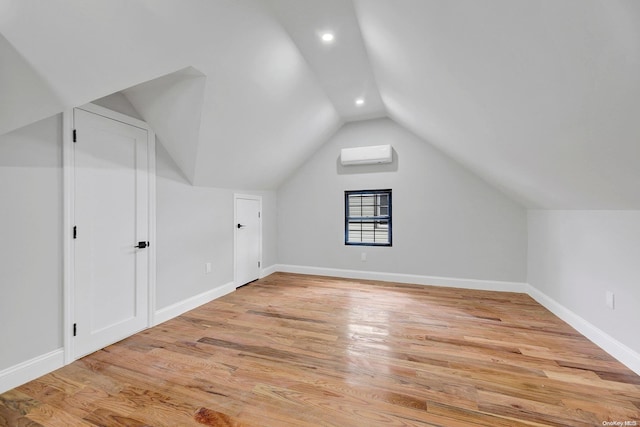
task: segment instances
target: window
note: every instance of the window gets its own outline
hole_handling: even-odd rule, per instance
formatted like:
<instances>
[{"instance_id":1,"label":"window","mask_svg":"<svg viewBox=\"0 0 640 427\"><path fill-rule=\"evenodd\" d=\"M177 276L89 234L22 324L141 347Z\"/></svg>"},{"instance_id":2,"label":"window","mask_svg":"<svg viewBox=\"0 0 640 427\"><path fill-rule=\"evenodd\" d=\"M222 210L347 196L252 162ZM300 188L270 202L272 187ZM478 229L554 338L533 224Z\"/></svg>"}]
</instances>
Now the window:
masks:
<instances>
[{"instance_id":1,"label":"window","mask_svg":"<svg viewBox=\"0 0 640 427\"><path fill-rule=\"evenodd\" d=\"M345 191L345 245L351 245L382 246L392 246L392 191L390 190L379 190Z\"/></svg>"}]
</instances>

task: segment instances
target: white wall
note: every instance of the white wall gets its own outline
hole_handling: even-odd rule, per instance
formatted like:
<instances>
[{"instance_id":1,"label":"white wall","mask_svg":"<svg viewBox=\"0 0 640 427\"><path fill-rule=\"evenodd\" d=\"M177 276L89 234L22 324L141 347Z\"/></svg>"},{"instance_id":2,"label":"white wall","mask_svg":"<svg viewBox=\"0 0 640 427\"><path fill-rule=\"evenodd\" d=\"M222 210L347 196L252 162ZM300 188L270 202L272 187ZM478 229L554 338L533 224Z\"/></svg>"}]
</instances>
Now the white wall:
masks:
<instances>
[{"instance_id":1,"label":"white wall","mask_svg":"<svg viewBox=\"0 0 640 427\"><path fill-rule=\"evenodd\" d=\"M278 189L278 260L281 264L459 278L522 282L526 281L526 210L390 119L381 119L346 124L309 160ZM344 190L393 189L393 247L357 247L344 245ZM339 163L340 148L382 144L391 143L394 149L394 163L387 165L342 167ZM367 252L367 262L360 261L361 252Z\"/></svg>"},{"instance_id":2,"label":"white wall","mask_svg":"<svg viewBox=\"0 0 640 427\"><path fill-rule=\"evenodd\" d=\"M528 246L528 280L532 286L607 334L636 352L640 354L640 335L637 330L640 324L640 211L529 211L528 216L529 241ZM615 309L611 310L605 306L605 291L613 291L615 295Z\"/></svg>"},{"instance_id":3,"label":"white wall","mask_svg":"<svg viewBox=\"0 0 640 427\"><path fill-rule=\"evenodd\" d=\"M265 268L275 264L277 256L276 223L276 197L273 191L232 190L193 186L163 144L162 138L158 137L156 174L157 199L156 250L157 257L156 298L156 311L161 310L202 294L231 283L234 278L233 264L234 248L233 226L234 222L234 193L251 194L262 196L263 210L263 251L262 264ZM140 119L140 114L121 92L94 101L94 103ZM212 263L212 272L207 274L205 268L207 261Z\"/></svg>"},{"instance_id":4,"label":"white wall","mask_svg":"<svg viewBox=\"0 0 640 427\"><path fill-rule=\"evenodd\" d=\"M62 145L61 116L57 115L4 135L0 135L0 370L4 369L62 347L62 168L61 151Z\"/></svg>"},{"instance_id":5,"label":"white wall","mask_svg":"<svg viewBox=\"0 0 640 427\"><path fill-rule=\"evenodd\" d=\"M144 121L144 120L125 95L121 92L117 92L91 102L95 104L99 105L111 110L119 112L133 118Z\"/></svg>"},{"instance_id":6,"label":"white wall","mask_svg":"<svg viewBox=\"0 0 640 427\"><path fill-rule=\"evenodd\" d=\"M33 377L33 372L43 373L62 365L63 326L63 245L62 117L58 115L0 136L0 344L0 391ZM233 281L233 190L193 187L188 183L162 145L158 143L157 176L157 290L156 308L160 309L183 302ZM239 193L260 195L263 199L263 266L268 267L277 263L276 192L254 192L240 189ZM117 110L123 110L126 99L122 97L110 97L105 103ZM212 274L205 274L205 262L212 262Z\"/></svg>"},{"instance_id":7,"label":"white wall","mask_svg":"<svg viewBox=\"0 0 640 427\"><path fill-rule=\"evenodd\" d=\"M54 115L63 109L63 101L57 93L52 89L47 80L33 66L1 33L0 35L0 90L0 135L20 128L43 118Z\"/></svg>"},{"instance_id":8,"label":"white wall","mask_svg":"<svg viewBox=\"0 0 640 427\"><path fill-rule=\"evenodd\" d=\"M234 190L192 186L162 145L157 145L157 289L156 308L159 310L232 282L234 278L233 264L234 248ZM275 192L236 191L245 194L255 194L263 197L263 266L267 267L276 263L276 209ZM212 273L206 274L204 265L208 262L212 262Z\"/></svg>"}]
</instances>

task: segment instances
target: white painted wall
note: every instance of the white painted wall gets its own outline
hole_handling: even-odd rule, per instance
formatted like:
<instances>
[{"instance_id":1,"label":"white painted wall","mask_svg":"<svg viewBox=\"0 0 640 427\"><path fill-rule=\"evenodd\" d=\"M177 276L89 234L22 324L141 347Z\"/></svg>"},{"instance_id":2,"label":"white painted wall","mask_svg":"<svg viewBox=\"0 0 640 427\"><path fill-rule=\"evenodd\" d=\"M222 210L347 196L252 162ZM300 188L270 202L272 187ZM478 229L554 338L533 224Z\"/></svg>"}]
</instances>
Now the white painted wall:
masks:
<instances>
[{"instance_id":1,"label":"white painted wall","mask_svg":"<svg viewBox=\"0 0 640 427\"><path fill-rule=\"evenodd\" d=\"M276 265L278 262L278 231L277 208L277 191L251 191L247 192L240 191L237 193L246 194L256 194L262 196L262 264L263 270Z\"/></svg>"},{"instance_id":2,"label":"white painted wall","mask_svg":"<svg viewBox=\"0 0 640 427\"><path fill-rule=\"evenodd\" d=\"M0 36L0 91L0 135L20 128L36 121L55 114L63 110L62 101L49 85L47 81L15 48L1 33ZM6 16L3 10L2 17Z\"/></svg>"},{"instance_id":3,"label":"white painted wall","mask_svg":"<svg viewBox=\"0 0 640 427\"><path fill-rule=\"evenodd\" d=\"M0 135L0 354L0 371L62 347L62 156L61 116L57 115L4 135Z\"/></svg>"},{"instance_id":4,"label":"white painted wall","mask_svg":"<svg viewBox=\"0 0 640 427\"><path fill-rule=\"evenodd\" d=\"M640 354L640 335L637 330L640 322L640 211L543 211L533 210L528 212L528 280L532 286L604 332ZM615 310L610 310L605 303L605 291L613 291L615 295Z\"/></svg>"},{"instance_id":5,"label":"white painted wall","mask_svg":"<svg viewBox=\"0 0 640 427\"><path fill-rule=\"evenodd\" d=\"M233 198L234 190L192 186L162 145L158 143L157 150L157 286L156 310L159 310L232 282L234 278L233 264L234 248L234 217ZM243 190L237 192L260 195L263 199L263 265L267 267L276 263L277 250L276 245L275 192L255 192ZM206 275L205 268L207 262L212 262L212 272Z\"/></svg>"},{"instance_id":6,"label":"white painted wall","mask_svg":"<svg viewBox=\"0 0 640 427\"><path fill-rule=\"evenodd\" d=\"M94 104L99 105L108 109L118 112L137 119L143 121L144 119L130 102L128 98L121 92L117 92L91 102Z\"/></svg>"},{"instance_id":7,"label":"white painted wall","mask_svg":"<svg viewBox=\"0 0 640 427\"><path fill-rule=\"evenodd\" d=\"M522 282L526 280L526 210L390 119L380 119L346 124L309 160L282 185L278 192L278 262L282 264L460 278ZM357 247L344 245L344 190L387 189L393 189L393 247ZM342 167L339 163L340 148L391 143L394 149L394 162L387 165ZM362 251L367 253L367 262L360 261Z\"/></svg>"},{"instance_id":8,"label":"white painted wall","mask_svg":"<svg viewBox=\"0 0 640 427\"><path fill-rule=\"evenodd\" d=\"M58 115L0 136L0 262L0 373L0 388L11 387L31 378L30 369L43 373L62 364L62 351L54 358L47 356L63 347L63 269L63 244L62 117ZM156 308L161 309L184 301L232 282L233 278L233 190L195 187L188 183L162 145L158 144L157 215L157 293ZM258 192L240 190L237 192L260 195L263 199L263 265L267 267L277 264L276 194L271 191ZM132 108L124 96L115 95L99 101L120 112ZM205 262L212 262L212 274L205 274ZM22 363L48 357L28 367Z\"/></svg>"},{"instance_id":9,"label":"white painted wall","mask_svg":"<svg viewBox=\"0 0 640 427\"><path fill-rule=\"evenodd\" d=\"M157 257L156 282L156 312L231 283L234 278L233 264L234 248L234 217L233 196L235 192L262 196L263 210L263 252L262 265L266 268L277 263L277 242L276 195L274 191L235 190L193 186L164 144L164 140L157 135L157 196L156 253ZM127 96L121 93L116 93L93 102L137 119L142 117ZM212 272L207 274L205 268L207 261L212 263Z\"/></svg>"},{"instance_id":10,"label":"white painted wall","mask_svg":"<svg viewBox=\"0 0 640 427\"><path fill-rule=\"evenodd\" d=\"M162 143L190 182L193 183L197 158L201 123L203 98L206 84L206 76L193 68L190 67L135 86L126 90L124 94L136 110L156 133L157 137Z\"/></svg>"}]
</instances>

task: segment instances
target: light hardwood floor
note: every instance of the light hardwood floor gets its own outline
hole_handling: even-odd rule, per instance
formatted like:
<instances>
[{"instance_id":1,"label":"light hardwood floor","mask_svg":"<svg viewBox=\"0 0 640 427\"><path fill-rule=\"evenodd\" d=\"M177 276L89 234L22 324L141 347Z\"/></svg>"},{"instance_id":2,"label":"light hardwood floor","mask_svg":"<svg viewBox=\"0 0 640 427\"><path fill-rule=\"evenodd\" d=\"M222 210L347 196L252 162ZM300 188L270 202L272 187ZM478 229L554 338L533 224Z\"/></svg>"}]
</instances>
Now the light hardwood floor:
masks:
<instances>
[{"instance_id":1,"label":"light hardwood floor","mask_svg":"<svg viewBox=\"0 0 640 427\"><path fill-rule=\"evenodd\" d=\"M102 350L0 396L0 425L5 426L426 426L515 426L523 425L600 426L609 421L640 422L640 378L526 295L361 281L277 273L172 320Z\"/></svg>"}]
</instances>

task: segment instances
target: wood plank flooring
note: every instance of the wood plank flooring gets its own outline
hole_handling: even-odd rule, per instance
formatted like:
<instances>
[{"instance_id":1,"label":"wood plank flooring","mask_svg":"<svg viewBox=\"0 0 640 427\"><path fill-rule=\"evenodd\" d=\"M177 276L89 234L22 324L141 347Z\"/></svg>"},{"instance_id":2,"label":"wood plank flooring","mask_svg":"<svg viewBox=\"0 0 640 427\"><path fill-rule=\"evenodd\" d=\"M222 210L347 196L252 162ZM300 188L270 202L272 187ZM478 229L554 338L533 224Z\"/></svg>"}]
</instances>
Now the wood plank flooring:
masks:
<instances>
[{"instance_id":1,"label":"wood plank flooring","mask_svg":"<svg viewBox=\"0 0 640 427\"><path fill-rule=\"evenodd\" d=\"M359 426L602 426L605 421L640 425L640 378L526 295L418 286L276 273L179 317L102 350L0 396L0 426Z\"/></svg>"}]
</instances>

